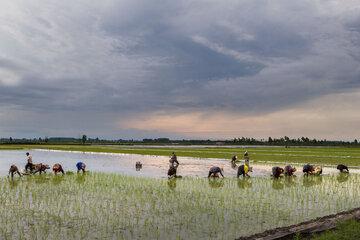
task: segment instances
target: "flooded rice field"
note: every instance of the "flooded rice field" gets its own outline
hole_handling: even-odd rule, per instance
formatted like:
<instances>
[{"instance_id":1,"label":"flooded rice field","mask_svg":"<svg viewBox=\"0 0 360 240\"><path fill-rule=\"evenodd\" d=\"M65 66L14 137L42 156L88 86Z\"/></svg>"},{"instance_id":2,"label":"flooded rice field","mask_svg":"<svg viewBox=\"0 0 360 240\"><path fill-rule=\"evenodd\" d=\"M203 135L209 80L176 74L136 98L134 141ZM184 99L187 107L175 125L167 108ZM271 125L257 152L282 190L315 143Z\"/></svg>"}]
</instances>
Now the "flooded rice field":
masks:
<instances>
[{"instance_id":1,"label":"flooded rice field","mask_svg":"<svg viewBox=\"0 0 360 240\"><path fill-rule=\"evenodd\" d=\"M166 178L171 152L169 152L169 157L161 156L142 155L113 153L102 153L80 152L49 150L33 150L29 151L33 158L33 163L38 163L49 164L51 168L55 163L60 163L63 167L65 171L76 171L75 164L80 161L86 163L87 170L108 173L114 173L134 176L138 176L162 178ZM180 164L178 171L178 175L184 176L207 177L210 166L218 166L224 168L224 175L227 177L236 177L237 171L237 167L240 163L236 166L232 165L228 159L214 159L186 157L178 157ZM27 151L0 151L0 175L3 176L7 174L10 166L13 164L17 165L20 169L24 168L27 161L25 154ZM253 172L248 174L253 177L266 177L270 176L272 167L277 166L284 167L284 164L275 163L273 164L256 164L249 162L253 168ZM339 171L334 167L325 167L323 170L324 174L335 173ZM298 171L294 174L299 176L303 175L302 170L302 165L296 165ZM142 168L138 170L134 167L139 160L142 164ZM353 173L360 173L360 169L349 169Z\"/></svg>"},{"instance_id":2,"label":"flooded rice field","mask_svg":"<svg viewBox=\"0 0 360 240\"><path fill-rule=\"evenodd\" d=\"M358 207L360 202L359 174L329 174L325 176L318 176L287 178L281 180L265 178L240 178L212 179L188 177L178 179L148 178L91 172L86 174L70 174L55 176L51 174L34 175L11 179L0 177L0 239L233 239L243 236L247 236L273 228L286 226L323 216Z\"/></svg>"},{"instance_id":3,"label":"flooded rice field","mask_svg":"<svg viewBox=\"0 0 360 240\"><path fill-rule=\"evenodd\" d=\"M251 174L251 178L235 178L237 169L232 167L229 160L182 157L178 157L180 164L177 172L184 178L167 179L169 157L112 153L92 153L40 150L30 150L34 163L54 164L61 163L65 171L73 171L63 175L48 174L9 178L0 177L0 239L233 239L254 234L278 227L283 227L346 210L352 209L360 206L360 174L358 169L350 169L350 174L341 174L334 168L323 168L324 176L315 176L303 177L301 165L297 166L299 170L294 178L270 179L271 169L274 165L285 166L280 164L251 164L255 170ZM25 151L17 151L0 151L0 175L5 176L11 164L16 164L20 169L26 164ZM206 178L210 166L224 167L226 179ZM90 173L82 174L74 174L77 161L85 162ZM144 166L137 172L135 165L139 160Z\"/></svg>"}]
</instances>

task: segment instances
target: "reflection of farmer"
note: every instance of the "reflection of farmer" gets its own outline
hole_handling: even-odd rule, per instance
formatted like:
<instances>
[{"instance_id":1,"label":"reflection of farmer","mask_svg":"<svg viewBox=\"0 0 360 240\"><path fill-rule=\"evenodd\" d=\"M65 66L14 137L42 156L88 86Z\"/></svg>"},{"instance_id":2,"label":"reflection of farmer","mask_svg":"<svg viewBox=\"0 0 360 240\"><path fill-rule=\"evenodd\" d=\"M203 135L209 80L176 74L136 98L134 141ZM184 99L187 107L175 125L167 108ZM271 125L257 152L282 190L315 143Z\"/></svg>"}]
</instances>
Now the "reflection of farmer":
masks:
<instances>
[{"instance_id":1,"label":"reflection of farmer","mask_svg":"<svg viewBox=\"0 0 360 240\"><path fill-rule=\"evenodd\" d=\"M232 169L236 169L237 166L235 162L231 162L231 167Z\"/></svg>"},{"instance_id":2,"label":"reflection of farmer","mask_svg":"<svg viewBox=\"0 0 360 240\"><path fill-rule=\"evenodd\" d=\"M77 169L78 169L77 172L78 173L81 171L83 171L84 174L85 172L86 165L82 162L78 162L76 165Z\"/></svg>"},{"instance_id":3,"label":"reflection of farmer","mask_svg":"<svg viewBox=\"0 0 360 240\"><path fill-rule=\"evenodd\" d=\"M30 171L33 171L34 167L33 163L32 162L32 157L29 153L29 152L26 153L27 159L27 165L26 163L25 168L26 172L29 167Z\"/></svg>"},{"instance_id":4,"label":"reflection of farmer","mask_svg":"<svg viewBox=\"0 0 360 240\"><path fill-rule=\"evenodd\" d=\"M223 168L215 167L216 166L210 168L208 177L219 177L218 174L220 173L223 178L225 178L223 174L224 171Z\"/></svg>"},{"instance_id":5,"label":"reflection of farmer","mask_svg":"<svg viewBox=\"0 0 360 240\"><path fill-rule=\"evenodd\" d=\"M303 179L303 185L306 187L311 187L315 185L320 185L322 182L322 176L312 176L314 177L304 178Z\"/></svg>"},{"instance_id":6,"label":"reflection of farmer","mask_svg":"<svg viewBox=\"0 0 360 240\"><path fill-rule=\"evenodd\" d=\"M296 168L289 165L287 165L284 170L285 172L284 174L285 176L289 176L293 177L293 175L296 170Z\"/></svg>"},{"instance_id":7,"label":"reflection of farmer","mask_svg":"<svg viewBox=\"0 0 360 240\"><path fill-rule=\"evenodd\" d=\"M168 185L171 190L174 190L176 187L176 178L172 178L174 179L169 179L168 181Z\"/></svg>"},{"instance_id":8,"label":"reflection of farmer","mask_svg":"<svg viewBox=\"0 0 360 240\"><path fill-rule=\"evenodd\" d=\"M224 182L223 179L216 179L212 178L214 179L209 179L209 183L210 187L215 188L223 187L224 186Z\"/></svg>"},{"instance_id":9,"label":"reflection of farmer","mask_svg":"<svg viewBox=\"0 0 360 240\"><path fill-rule=\"evenodd\" d=\"M252 185L248 178L245 178L241 179L236 180L238 181L237 184L240 189L246 189L251 188Z\"/></svg>"},{"instance_id":10,"label":"reflection of farmer","mask_svg":"<svg viewBox=\"0 0 360 240\"><path fill-rule=\"evenodd\" d=\"M282 189L284 188L284 184L280 181L282 180L277 179L273 179L273 186L272 184L273 189L278 190Z\"/></svg>"},{"instance_id":11,"label":"reflection of farmer","mask_svg":"<svg viewBox=\"0 0 360 240\"><path fill-rule=\"evenodd\" d=\"M279 167L274 167L272 168L272 172L273 178L275 178L280 179L281 175L284 171L284 169Z\"/></svg>"},{"instance_id":12,"label":"reflection of farmer","mask_svg":"<svg viewBox=\"0 0 360 240\"><path fill-rule=\"evenodd\" d=\"M172 151L172 155L170 160L169 161L171 166L177 168L179 164L179 162L178 162L176 154L173 152Z\"/></svg>"},{"instance_id":13,"label":"reflection of farmer","mask_svg":"<svg viewBox=\"0 0 360 240\"><path fill-rule=\"evenodd\" d=\"M246 177L251 177L248 174L248 172L252 172L252 167L249 167L245 165L240 165L238 168L237 177L239 178L240 175L243 175L243 177L248 176Z\"/></svg>"},{"instance_id":14,"label":"reflection of farmer","mask_svg":"<svg viewBox=\"0 0 360 240\"><path fill-rule=\"evenodd\" d=\"M245 165L249 167L249 156L247 151L244 153Z\"/></svg>"},{"instance_id":15,"label":"reflection of farmer","mask_svg":"<svg viewBox=\"0 0 360 240\"><path fill-rule=\"evenodd\" d=\"M339 174L338 178L337 176L337 181L340 183L347 181L349 178L349 174Z\"/></svg>"},{"instance_id":16,"label":"reflection of farmer","mask_svg":"<svg viewBox=\"0 0 360 240\"><path fill-rule=\"evenodd\" d=\"M295 183L293 178L285 178L285 182L284 183L286 187L291 187L296 185L296 183Z\"/></svg>"},{"instance_id":17,"label":"reflection of farmer","mask_svg":"<svg viewBox=\"0 0 360 240\"><path fill-rule=\"evenodd\" d=\"M337 168L342 174L345 170L346 173L349 173L348 167L342 164L339 164L337 167Z\"/></svg>"}]
</instances>

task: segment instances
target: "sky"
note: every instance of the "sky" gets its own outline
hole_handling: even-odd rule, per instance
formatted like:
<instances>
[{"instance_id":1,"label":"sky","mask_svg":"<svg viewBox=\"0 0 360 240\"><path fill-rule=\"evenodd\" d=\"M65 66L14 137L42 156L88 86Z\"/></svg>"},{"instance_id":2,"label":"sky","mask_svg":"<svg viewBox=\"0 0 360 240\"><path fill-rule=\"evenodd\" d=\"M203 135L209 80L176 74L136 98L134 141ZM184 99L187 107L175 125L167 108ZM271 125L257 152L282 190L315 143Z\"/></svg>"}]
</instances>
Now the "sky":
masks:
<instances>
[{"instance_id":1,"label":"sky","mask_svg":"<svg viewBox=\"0 0 360 240\"><path fill-rule=\"evenodd\" d=\"M292 138L304 137L333 140L349 140L360 139L360 7L358 0L223 0L172 1L158 0L112 0L94 1L84 0L70 1L1 0L0 15L0 137L26 138L51 137L79 137L83 134L92 137L111 139L136 139L168 137L172 139L231 139L235 137L253 137L257 139L288 136Z\"/></svg>"}]
</instances>

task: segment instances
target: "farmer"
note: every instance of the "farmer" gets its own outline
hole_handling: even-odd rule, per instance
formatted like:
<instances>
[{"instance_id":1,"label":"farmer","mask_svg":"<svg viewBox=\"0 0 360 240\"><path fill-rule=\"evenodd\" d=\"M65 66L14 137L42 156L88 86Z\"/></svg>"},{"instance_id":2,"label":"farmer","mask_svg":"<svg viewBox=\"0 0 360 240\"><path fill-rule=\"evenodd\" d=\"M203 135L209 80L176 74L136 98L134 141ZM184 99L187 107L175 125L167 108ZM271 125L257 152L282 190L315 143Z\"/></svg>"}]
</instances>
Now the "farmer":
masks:
<instances>
[{"instance_id":1,"label":"farmer","mask_svg":"<svg viewBox=\"0 0 360 240\"><path fill-rule=\"evenodd\" d=\"M249 158L247 150L244 154L245 164L245 165L249 167Z\"/></svg>"},{"instance_id":2,"label":"farmer","mask_svg":"<svg viewBox=\"0 0 360 240\"><path fill-rule=\"evenodd\" d=\"M175 179L176 176L177 170L178 169L172 166L171 165L168 171L168 178L173 178L174 177Z\"/></svg>"},{"instance_id":3,"label":"farmer","mask_svg":"<svg viewBox=\"0 0 360 240\"><path fill-rule=\"evenodd\" d=\"M58 164L54 164L53 169L54 174L57 175L57 173L62 172L60 173L64 174L64 171L61 165L57 163Z\"/></svg>"},{"instance_id":4,"label":"farmer","mask_svg":"<svg viewBox=\"0 0 360 240\"><path fill-rule=\"evenodd\" d=\"M315 174L320 175L322 174L322 167L320 166L316 166L315 169Z\"/></svg>"},{"instance_id":5,"label":"farmer","mask_svg":"<svg viewBox=\"0 0 360 240\"><path fill-rule=\"evenodd\" d=\"M16 165L11 165L10 169L9 170L8 177L9 177L11 173L11 178L13 178L14 172L16 174L17 173L21 178L21 175Z\"/></svg>"},{"instance_id":6,"label":"farmer","mask_svg":"<svg viewBox=\"0 0 360 240\"><path fill-rule=\"evenodd\" d=\"M284 169L279 167L273 167L272 170L273 178L277 178L280 179L282 173L284 173Z\"/></svg>"},{"instance_id":7,"label":"farmer","mask_svg":"<svg viewBox=\"0 0 360 240\"><path fill-rule=\"evenodd\" d=\"M249 167L245 165L240 165L238 168L237 177L238 179L240 175L243 175L243 177L248 176L246 177L251 177L248 174L248 172L252 172L252 167Z\"/></svg>"},{"instance_id":8,"label":"farmer","mask_svg":"<svg viewBox=\"0 0 360 240\"><path fill-rule=\"evenodd\" d=\"M46 173L46 169L50 169L49 165L45 164L47 165L45 165L41 163L35 165L35 170L33 174L37 174L35 173L39 172L40 176L42 172Z\"/></svg>"},{"instance_id":9,"label":"farmer","mask_svg":"<svg viewBox=\"0 0 360 240\"><path fill-rule=\"evenodd\" d=\"M288 165L286 166L285 167L285 171L284 175L286 176L290 176L293 177L293 175L296 170L296 168L289 165Z\"/></svg>"},{"instance_id":10,"label":"farmer","mask_svg":"<svg viewBox=\"0 0 360 240\"><path fill-rule=\"evenodd\" d=\"M223 168L221 168L213 166L213 167L210 168L208 178L212 176L213 177L218 177L218 173L220 173L223 178L225 178L223 174L224 171Z\"/></svg>"},{"instance_id":11,"label":"farmer","mask_svg":"<svg viewBox=\"0 0 360 240\"><path fill-rule=\"evenodd\" d=\"M27 159L27 165L26 163L25 168L26 172L28 168L29 168L31 172L34 168L34 166L32 162L32 157L29 153L29 152L26 153Z\"/></svg>"},{"instance_id":12,"label":"farmer","mask_svg":"<svg viewBox=\"0 0 360 240\"><path fill-rule=\"evenodd\" d=\"M177 161L177 157L174 151L173 153L172 151L172 155L170 160L169 161L171 166L177 168L179 164L178 159Z\"/></svg>"},{"instance_id":13,"label":"farmer","mask_svg":"<svg viewBox=\"0 0 360 240\"><path fill-rule=\"evenodd\" d=\"M309 174L312 175L314 173L315 169L312 165L308 164L307 164L306 165L305 164L303 168L303 172L307 177Z\"/></svg>"},{"instance_id":14,"label":"farmer","mask_svg":"<svg viewBox=\"0 0 360 240\"><path fill-rule=\"evenodd\" d=\"M77 170L78 168L77 173L78 173L82 170L84 174L85 172L86 165L82 162L79 162L76 164Z\"/></svg>"},{"instance_id":15,"label":"farmer","mask_svg":"<svg viewBox=\"0 0 360 240\"><path fill-rule=\"evenodd\" d=\"M235 155L234 155L231 160L231 163L235 163L238 157Z\"/></svg>"},{"instance_id":16,"label":"farmer","mask_svg":"<svg viewBox=\"0 0 360 240\"><path fill-rule=\"evenodd\" d=\"M348 167L342 164L339 164L337 167L338 171L339 169L341 174L342 173L345 171L347 173L349 173Z\"/></svg>"}]
</instances>

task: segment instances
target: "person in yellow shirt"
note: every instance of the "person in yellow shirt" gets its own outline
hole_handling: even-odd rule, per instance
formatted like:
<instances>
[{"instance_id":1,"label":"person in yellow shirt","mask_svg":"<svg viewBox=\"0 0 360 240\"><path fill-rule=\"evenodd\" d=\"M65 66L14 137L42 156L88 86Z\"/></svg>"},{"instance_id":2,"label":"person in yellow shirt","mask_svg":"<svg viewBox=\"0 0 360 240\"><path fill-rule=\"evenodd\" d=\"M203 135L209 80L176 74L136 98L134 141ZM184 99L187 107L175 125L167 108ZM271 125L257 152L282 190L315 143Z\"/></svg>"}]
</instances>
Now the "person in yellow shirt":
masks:
<instances>
[{"instance_id":1,"label":"person in yellow shirt","mask_svg":"<svg viewBox=\"0 0 360 240\"><path fill-rule=\"evenodd\" d=\"M238 168L237 177L238 179L240 175L243 175L243 177L248 176L246 177L251 177L248 174L248 172L252 172L252 167L249 167L245 165L240 165Z\"/></svg>"}]
</instances>

